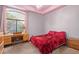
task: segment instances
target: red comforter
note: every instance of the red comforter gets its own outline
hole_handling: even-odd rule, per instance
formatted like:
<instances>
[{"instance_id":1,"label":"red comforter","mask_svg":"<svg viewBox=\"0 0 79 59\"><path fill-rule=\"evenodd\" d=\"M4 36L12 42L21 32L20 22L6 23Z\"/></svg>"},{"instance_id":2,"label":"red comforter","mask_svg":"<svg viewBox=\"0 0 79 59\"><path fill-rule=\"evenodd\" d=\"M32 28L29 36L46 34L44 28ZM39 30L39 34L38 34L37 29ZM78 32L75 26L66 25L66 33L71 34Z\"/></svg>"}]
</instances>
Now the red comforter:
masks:
<instances>
[{"instance_id":1,"label":"red comforter","mask_svg":"<svg viewBox=\"0 0 79 59\"><path fill-rule=\"evenodd\" d=\"M53 49L54 49L64 44L66 44L66 37L65 32L58 32L50 31L48 34L36 36L32 36L31 38L31 42L37 47L38 47L39 51L44 54L51 53L52 53Z\"/></svg>"},{"instance_id":2,"label":"red comforter","mask_svg":"<svg viewBox=\"0 0 79 59\"><path fill-rule=\"evenodd\" d=\"M52 52L52 49L47 38L45 37L37 37L33 36L31 39L31 42L37 47L38 47L41 53L46 53L44 54Z\"/></svg>"}]
</instances>

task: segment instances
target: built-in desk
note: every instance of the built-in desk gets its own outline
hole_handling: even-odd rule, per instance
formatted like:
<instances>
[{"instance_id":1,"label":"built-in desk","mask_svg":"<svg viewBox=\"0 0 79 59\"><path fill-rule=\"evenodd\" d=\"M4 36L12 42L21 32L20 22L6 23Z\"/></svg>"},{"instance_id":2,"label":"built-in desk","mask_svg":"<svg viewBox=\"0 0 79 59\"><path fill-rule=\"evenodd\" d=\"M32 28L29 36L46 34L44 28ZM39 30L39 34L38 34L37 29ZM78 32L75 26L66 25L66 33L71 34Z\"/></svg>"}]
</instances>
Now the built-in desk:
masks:
<instances>
[{"instance_id":1,"label":"built-in desk","mask_svg":"<svg viewBox=\"0 0 79 59\"><path fill-rule=\"evenodd\" d=\"M22 33L20 34L8 34L4 35L4 45L7 45L16 43L17 41L19 42L22 41L20 42L27 41L29 40L29 36L28 33Z\"/></svg>"}]
</instances>

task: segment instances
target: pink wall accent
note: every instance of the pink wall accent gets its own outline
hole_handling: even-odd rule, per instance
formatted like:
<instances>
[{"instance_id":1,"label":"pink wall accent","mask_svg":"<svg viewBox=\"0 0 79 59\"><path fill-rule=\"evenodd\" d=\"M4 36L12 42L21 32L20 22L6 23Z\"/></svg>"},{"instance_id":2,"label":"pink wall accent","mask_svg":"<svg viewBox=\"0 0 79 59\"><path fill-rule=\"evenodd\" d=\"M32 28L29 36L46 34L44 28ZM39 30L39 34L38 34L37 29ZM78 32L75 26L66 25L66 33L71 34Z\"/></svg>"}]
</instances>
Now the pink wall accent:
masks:
<instances>
[{"instance_id":1,"label":"pink wall accent","mask_svg":"<svg viewBox=\"0 0 79 59\"><path fill-rule=\"evenodd\" d=\"M36 9L34 6L28 5L15 5L20 8L25 8L22 10L34 12L37 13L41 13L37 10Z\"/></svg>"},{"instance_id":2,"label":"pink wall accent","mask_svg":"<svg viewBox=\"0 0 79 59\"><path fill-rule=\"evenodd\" d=\"M44 15L56 10L59 9L65 5L56 5L54 6L50 6L49 8L42 12L43 15L44 13Z\"/></svg>"},{"instance_id":3,"label":"pink wall accent","mask_svg":"<svg viewBox=\"0 0 79 59\"><path fill-rule=\"evenodd\" d=\"M9 7L11 7L19 9L23 11L29 11L41 14L45 14L51 12L49 11L57 10L57 8L60 9L58 8L64 5L42 5L44 6L38 9L34 6L36 5L16 5L10 6L12 5L8 6Z\"/></svg>"}]
</instances>

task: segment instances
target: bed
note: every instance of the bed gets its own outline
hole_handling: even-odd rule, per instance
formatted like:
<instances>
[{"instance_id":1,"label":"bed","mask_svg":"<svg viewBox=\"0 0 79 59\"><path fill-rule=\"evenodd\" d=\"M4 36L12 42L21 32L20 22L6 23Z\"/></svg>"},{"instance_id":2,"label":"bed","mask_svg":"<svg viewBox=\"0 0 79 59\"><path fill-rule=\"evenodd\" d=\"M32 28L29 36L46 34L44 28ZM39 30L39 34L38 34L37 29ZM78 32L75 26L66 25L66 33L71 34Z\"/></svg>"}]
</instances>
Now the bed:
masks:
<instances>
[{"instance_id":1,"label":"bed","mask_svg":"<svg viewBox=\"0 0 79 59\"><path fill-rule=\"evenodd\" d=\"M30 38L33 45L34 45L39 49L40 53L45 54L52 53L53 50L61 46L66 44L66 32L61 31L63 32L50 31L46 34L35 36L33 36Z\"/></svg>"}]
</instances>

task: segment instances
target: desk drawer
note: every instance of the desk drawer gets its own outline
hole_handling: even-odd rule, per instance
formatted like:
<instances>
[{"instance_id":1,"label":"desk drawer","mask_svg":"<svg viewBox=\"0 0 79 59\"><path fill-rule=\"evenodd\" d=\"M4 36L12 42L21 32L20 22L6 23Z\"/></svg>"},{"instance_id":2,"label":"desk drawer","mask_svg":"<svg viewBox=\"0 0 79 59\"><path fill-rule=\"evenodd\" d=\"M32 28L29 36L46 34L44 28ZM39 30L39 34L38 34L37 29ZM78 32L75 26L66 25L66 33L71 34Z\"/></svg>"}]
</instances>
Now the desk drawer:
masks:
<instances>
[{"instance_id":1,"label":"desk drawer","mask_svg":"<svg viewBox=\"0 0 79 59\"><path fill-rule=\"evenodd\" d=\"M4 38L4 45L9 44L11 44L11 37L7 36L5 37Z\"/></svg>"}]
</instances>

